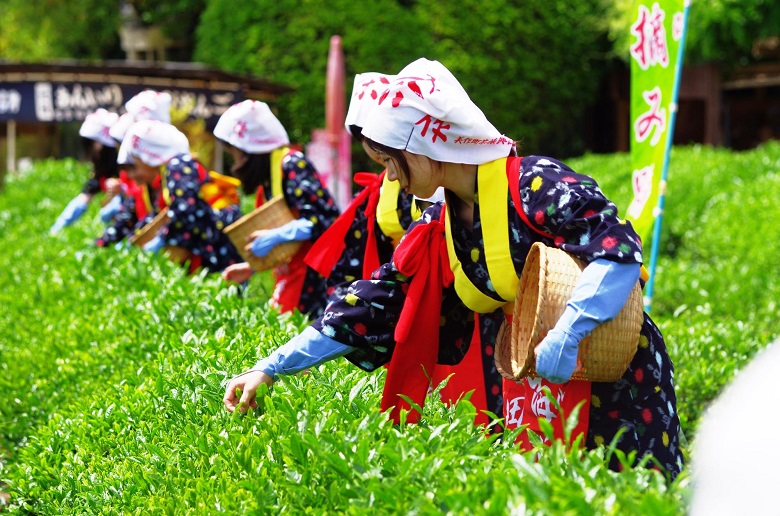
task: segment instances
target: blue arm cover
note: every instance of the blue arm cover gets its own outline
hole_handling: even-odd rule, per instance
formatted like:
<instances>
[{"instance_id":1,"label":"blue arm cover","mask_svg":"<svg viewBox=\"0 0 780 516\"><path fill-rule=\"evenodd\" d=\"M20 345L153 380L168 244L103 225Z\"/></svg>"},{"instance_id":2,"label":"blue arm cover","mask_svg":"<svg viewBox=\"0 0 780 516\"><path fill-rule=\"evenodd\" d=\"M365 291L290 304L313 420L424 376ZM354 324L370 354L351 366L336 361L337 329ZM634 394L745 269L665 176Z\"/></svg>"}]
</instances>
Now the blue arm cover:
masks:
<instances>
[{"instance_id":1,"label":"blue arm cover","mask_svg":"<svg viewBox=\"0 0 780 516\"><path fill-rule=\"evenodd\" d=\"M562 383L570 380L576 365L579 342L600 324L613 319L622 309L639 277L640 271L640 264L633 263L629 264L619 263L603 259L596 259L584 269L564 312L556 325L541 342L537 351L536 368L538 374L554 383Z\"/></svg>"},{"instance_id":2,"label":"blue arm cover","mask_svg":"<svg viewBox=\"0 0 780 516\"><path fill-rule=\"evenodd\" d=\"M313 223L306 219L296 219L278 228L271 230L261 237L256 239L252 243L251 251L254 255L260 257L265 257L277 245L284 242L310 240L312 233Z\"/></svg>"},{"instance_id":3,"label":"blue arm cover","mask_svg":"<svg viewBox=\"0 0 780 516\"><path fill-rule=\"evenodd\" d=\"M288 375L296 373L305 369L319 365L325 362L347 354L357 348L342 344L322 334L312 327L307 327L303 332L275 350L271 355L260 360L252 369L264 372L274 378L279 374Z\"/></svg>"},{"instance_id":4,"label":"blue arm cover","mask_svg":"<svg viewBox=\"0 0 780 516\"><path fill-rule=\"evenodd\" d=\"M114 195L108 203L99 210L99 215L102 222L107 224L114 216L120 209L122 205L122 199L120 195Z\"/></svg>"},{"instance_id":5,"label":"blue arm cover","mask_svg":"<svg viewBox=\"0 0 780 516\"><path fill-rule=\"evenodd\" d=\"M143 246L143 250L147 252L157 253L159 251L165 246L165 242L162 237L158 234Z\"/></svg>"},{"instance_id":6,"label":"blue arm cover","mask_svg":"<svg viewBox=\"0 0 780 516\"><path fill-rule=\"evenodd\" d=\"M88 207L88 203L83 201L80 195L71 200L58 217L55 223L50 229L50 234L55 234L66 226L70 225L79 219L84 214Z\"/></svg>"}]
</instances>

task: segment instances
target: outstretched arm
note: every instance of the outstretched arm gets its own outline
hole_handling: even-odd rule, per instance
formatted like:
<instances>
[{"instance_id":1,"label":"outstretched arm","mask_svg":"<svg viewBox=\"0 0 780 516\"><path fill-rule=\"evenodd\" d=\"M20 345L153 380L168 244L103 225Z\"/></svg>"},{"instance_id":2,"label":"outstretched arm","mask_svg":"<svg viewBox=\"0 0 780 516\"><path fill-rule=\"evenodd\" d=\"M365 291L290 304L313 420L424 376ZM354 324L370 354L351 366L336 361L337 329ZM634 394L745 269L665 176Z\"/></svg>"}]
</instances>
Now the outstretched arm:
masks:
<instances>
[{"instance_id":1,"label":"outstretched arm","mask_svg":"<svg viewBox=\"0 0 780 516\"><path fill-rule=\"evenodd\" d=\"M240 412L246 412L249 407L256 408L256 392L260 385L264 383L270 386L275 380L277 375L287 375L294 374L308 368L313 367L347 354L355 349L327 337L311 327L307 327L303 332L275 350L271 355L262 359L251 369L233 378L228 384L223 401L227 410L231 412L238 408ZM240 395L236 394L238 390L242 391Z\"/></svg>"}]
</instances>

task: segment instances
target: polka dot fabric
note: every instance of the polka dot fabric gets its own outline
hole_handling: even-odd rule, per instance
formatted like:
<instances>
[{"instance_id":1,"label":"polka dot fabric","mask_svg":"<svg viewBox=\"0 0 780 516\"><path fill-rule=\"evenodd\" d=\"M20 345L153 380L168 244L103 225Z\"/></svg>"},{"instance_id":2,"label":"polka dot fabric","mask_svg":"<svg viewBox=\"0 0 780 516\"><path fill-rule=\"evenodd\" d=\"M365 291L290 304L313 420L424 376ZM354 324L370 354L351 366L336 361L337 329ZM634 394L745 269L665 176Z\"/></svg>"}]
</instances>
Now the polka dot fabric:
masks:
<instances>
[{"instance_id":1,"label":"polka dot fabric","mask_svg":"<svg viewBox=\"0 0 780 516\"><path fill-rule=\"evenodd\" d=\"M533 156L522 159L518 184L509 187L516 188L532 228L521 219L508 192L506 199L512 260L519 278L532 243L540 241L563 249L588 262L600 257L626 263L642 262L641 243L630 224L620 219L615 205L607 200L592 178L576 173L564 164L551 158ZM680 429L673 379L673 367L662 336L649 317L645 314L639 349L625 375L615 383L593 383L587 446L591 448L603 443L608 444L624 428L617 447L626 452L637 450L639 457L651 453L671 476L675 476L680 472L683 460L678 438ZM372 279L352 283L344 299L333 302L314 326L324 334L340 342L360 348L346 358L365 370L372 370L389 361L394 349L393 330L404 302L409 279L399 273L391 262L380 267ZM486 264L479 206L480 198L477 190L472 228L468 229L456 219L452 219L453 246L466 274L483 293L497 297ZM468 341L468 327L461 323L469 319L468 310L460 303L452 303L451 293L445 290L442 317L453 333L460 333L461 339L441 337L438 361L461 358L463 344ZM492 351L500 320L486 317L481 337L485 354ZM441 216L441 205L435 205L424 212L422 219L411 226L427 223ZM536 230L550 234L550 238L540 235Z\"/></svg>"},{"instance_id":2,"label":"polka dot fabric","mask_svg":"<svg viewBox=\"0 0 780 516\"><path fill-rule=\"evenodd\" d=\"M164 179L170 195L170 204L168 212L169 222L161 232L166 245L184 247L201 260L201 266L212 272L221 271L229 265L243 261L233 245L220 229L229 221L241 215L237 206L230 207L222 212L213 209L200 195L201 179L198 170L199 165L187 154L181 154L170 160L165 166Z\"/></svg>"}]
</instances>

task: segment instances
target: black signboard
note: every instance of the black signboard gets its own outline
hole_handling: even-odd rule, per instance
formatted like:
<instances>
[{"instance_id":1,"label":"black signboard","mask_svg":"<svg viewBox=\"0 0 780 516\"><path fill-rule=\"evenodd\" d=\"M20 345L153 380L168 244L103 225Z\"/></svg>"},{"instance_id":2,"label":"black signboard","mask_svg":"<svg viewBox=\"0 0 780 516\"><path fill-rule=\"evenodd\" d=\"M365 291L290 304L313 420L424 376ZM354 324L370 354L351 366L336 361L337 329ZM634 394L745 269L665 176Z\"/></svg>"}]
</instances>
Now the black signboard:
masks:
<instances>
[{"instance_id":1,"label":"black signboard","mask_svg":"<svg viewBox=\"0 0 780 516\"><path fill-rule=\"evenodd\" d=\"M7 82L0 81L0 121L14 120L21 122L55 123L68 122L79 122L99 107L122 114L125 102L141 91L150 88L143 85L114 83L37 81ZM206 120L207 127L213 128L219 117L228 107L245 99L241 91L178 87L162 87L153 89L170 93L173 99L171 109L175 111L185 111L191 117Z\"/></svg>"}]
</instances>

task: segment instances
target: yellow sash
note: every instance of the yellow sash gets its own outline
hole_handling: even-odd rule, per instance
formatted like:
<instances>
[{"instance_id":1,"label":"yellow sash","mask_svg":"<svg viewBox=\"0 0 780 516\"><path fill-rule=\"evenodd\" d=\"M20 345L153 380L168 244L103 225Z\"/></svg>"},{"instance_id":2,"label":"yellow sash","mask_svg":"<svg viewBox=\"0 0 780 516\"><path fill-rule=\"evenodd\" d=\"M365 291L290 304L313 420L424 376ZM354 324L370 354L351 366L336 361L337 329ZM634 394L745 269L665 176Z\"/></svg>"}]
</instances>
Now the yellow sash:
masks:
<instances>
[{"instance_id":1,"label":"yellow sash","mask_svg":"<svg viewBox=\"0 0 780 516\"><path fill-rule=\"evenodd\" d=\"M271 198L283 195L282 184L282 161L290 152L289 147L283 146L272 151L270 157L271 183Z\"/></svg>"},{"instance_id":2,"label":"yellow sash","mask_svg":"<svg viewBox=\"0 0 780 516\"><path fill-rule=\"evenodd\" d=\"M240 203L239 193L238 189L242 182L236 178L220 174L214 171L209 171L209 176L211 180L202 184L200 190L200 196L213 208L217 210L221 210L232 204L236 205Z\"/></svg>"},{"instance_id":3,"label":"yellow sash","mask_svg":"<svg viewBox=\"0 0 780 516\"><path fill-rule=\"evenodd\" d=\"M170 192L168 188L167 181L167 167L163 165L159 167L159 172L161 180L161 191L163 199L165 206L171 206L171 197Z\"/></svg>"},{"instance_id":4,"label":"yellow sash","mask_svg":"<svg viewBox=\"0 0 780 516\"><path fill-rule=\"evenodd\" d=\"M397 181L390 181L385 174L381 188L376 214L377 222L383 234L391 238L393 245L396 245L405 232L400 222L397 208L398 204L398 197L400 193L400 183ZM416 203L412 203L412 219L417 220L421 214L420 210L416 208Z\"/></svg>"},{"instance_id":5,"label":"yellow sash","mask_svg":"<svg viewBox=\"0 0 780 516\"><path fill-rule=\"evenodd\" d=\"M223 175L213 171L209 171L208 174L211 180L200 185L199 196L215 209L220 210L231 204L239 204L240 200L238 191L241 181L236 178ZM167 185L167 166L160 167L162 195L166 206L170 206L172 197ZM149 195L144 192L145 198Z\"/></svg>"},{"instance_id":6,"label":"yellow sash","mask_svg":"<svg viewBox=\"0 0 780 516\"><path fill-rule=\"evenodd\" d=\"M146 214L155 214L149 191L149 186L145 184L140 184L142 197L146 210Z\"/></svg>"},{"instance_id":7,"label":"yellow sash","mask_svg":"<svg viewBox=\"0 0 780 516\"><path fill-rule=\"evenodd\" d=\"M445 210L446 240L451 269L454 275L454 284L457 293L466 306L478 313L489 313L514 301L519 281L510 255L508 208L507 200L508 190L508 181L506 173L506 157L480 166L477 174L480 218L482 225L484 247L489 277L494 289L502 299L497 300L481 292L464 273L462 266L455 253L448 210Z\"/></svg>"}]
</instances>

